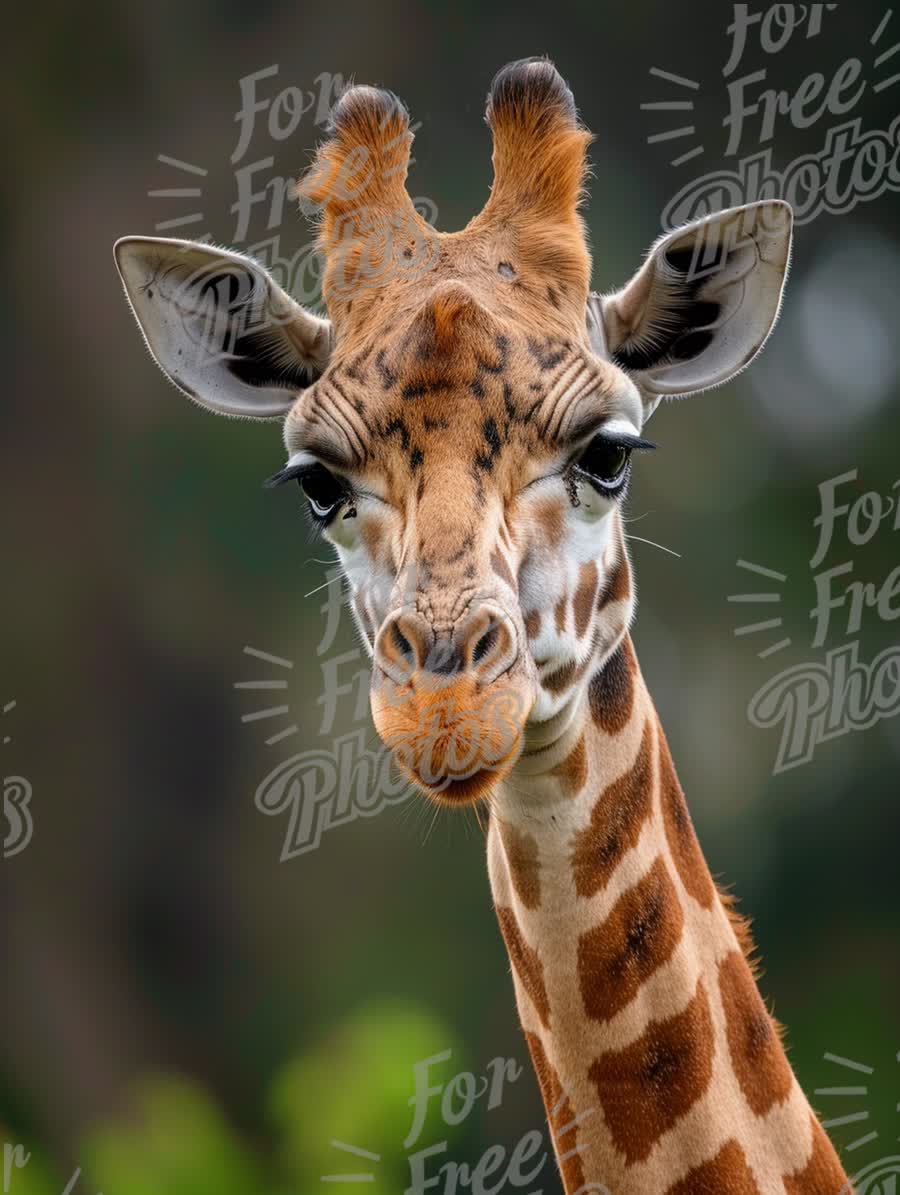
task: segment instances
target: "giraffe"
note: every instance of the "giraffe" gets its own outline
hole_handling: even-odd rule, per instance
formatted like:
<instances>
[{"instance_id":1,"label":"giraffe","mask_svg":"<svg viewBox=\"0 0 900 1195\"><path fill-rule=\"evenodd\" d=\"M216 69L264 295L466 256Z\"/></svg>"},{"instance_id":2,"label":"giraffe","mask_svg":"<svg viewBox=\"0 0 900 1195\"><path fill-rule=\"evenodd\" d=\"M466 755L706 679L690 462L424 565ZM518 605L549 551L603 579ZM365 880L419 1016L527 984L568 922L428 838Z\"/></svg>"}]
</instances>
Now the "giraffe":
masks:
<instances>
[{"instance_id":1,"label":"giraffe","mask_svg":"<svg viewBox=\"0 0 900 1195\"><path fill-rule=\"evenodd\" d=\"M793 213L774 199L722 212L662 236L625 288L603 295L589 292L591 262L580 212L588 141L568 87L549 60L527 59L501 69L487 96L495 178L484 209L460 232L437 233L417 210L405 187L412 138L406 108L386 89L353 85L336 102L326 140L296 188L304 209L317 215L327 319L305 310L253 258L207 245L143 237L122 238L114 251L125 290L153 357L179 389L217 414L283 419L287 462L266 484L299 483L314 522L338 552L360 633L372 655L372 719L403 772L435 803L488 807L488 866L494 905L566 1195L839 1195L850 1182L789 1066L779 1031L760 994L748 927L710 877L630 635L636 597L621 511L635 454L653 449L644 427L663 397L688 395L723 383L752 361L776 322L789 261Z\"/></svg>"}]
</instances>

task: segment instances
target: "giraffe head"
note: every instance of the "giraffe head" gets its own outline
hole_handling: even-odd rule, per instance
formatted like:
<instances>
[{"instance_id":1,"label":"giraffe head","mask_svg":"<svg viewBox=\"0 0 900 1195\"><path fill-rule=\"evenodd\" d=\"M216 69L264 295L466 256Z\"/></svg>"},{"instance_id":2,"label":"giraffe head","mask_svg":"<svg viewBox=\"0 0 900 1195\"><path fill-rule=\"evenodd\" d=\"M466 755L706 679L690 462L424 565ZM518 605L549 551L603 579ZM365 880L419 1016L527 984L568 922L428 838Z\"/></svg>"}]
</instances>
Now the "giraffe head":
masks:
<instances>
[{"instance_id":1,"label":"giraffe head","mask_svg":"<svg viewBox=\"0 0 900 1195\"><path fill-rule=\"evenodd\" d=\"M635 606L621 513L633 452L646 449L643 426L663 395L684 395L722 383L743 368L761 347L776 319L789 256L792 212L776 200L719 213L663 237L625 288L605 296L590 294L590 258L579 210L589 135L579 124L571 92L549 61L526 59L500 71L488 96L487 118L493 137L494 184L485 207L461 232L439 234L421 217L405 187L412 138L404 106L388 91L354 85L336 103L327 140L297 188L302 205L318 214L327 320L302 309L252 258L203 245L149 238L124 238L115 249L124 286L153 356L176 385L211 411L247 417L283 417L287 464L270 482L299 481L314 520L340 556L360 630L373 656L372 708L376 727L407 773L436 799L461 802L485 795L514 765L524 745L545 741L625 634Z\"/></svg>"}]
</instances>

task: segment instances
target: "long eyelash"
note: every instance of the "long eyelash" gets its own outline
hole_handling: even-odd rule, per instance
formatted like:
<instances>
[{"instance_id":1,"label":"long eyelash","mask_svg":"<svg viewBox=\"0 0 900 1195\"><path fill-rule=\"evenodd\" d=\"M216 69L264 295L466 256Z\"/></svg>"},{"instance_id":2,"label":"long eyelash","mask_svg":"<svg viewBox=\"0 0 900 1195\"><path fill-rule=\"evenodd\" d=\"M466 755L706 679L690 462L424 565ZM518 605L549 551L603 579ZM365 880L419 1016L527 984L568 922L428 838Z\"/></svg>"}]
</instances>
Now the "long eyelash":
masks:
<instances>
[{"instance_id":1,"label":"long eyelash","mask_svg":"<svg viewBox=\"0 0 900 1195\"><path fill-rule=\"evenodd\" d=\"M292 465L288 465L263 481L262 486L267 489L275 488L293 479L300 479L314 467L315 462L302 462Z\"/></svg>"},{"instance_id":2,"label":"long eyelash","mask_svg":"<svg viewBox=\"0 0 900 1195\"><path fill-rule=\"evenodd\" d=\"M307 501L304 504L307 516L311 525L310 543L314 541L334 520L345 506L349 508L349 512L355 518L356 510L352 493L348 490L344 501L339 504L328 514L320 515L315 512L311 502ZM264 488L269 489L278 487L292 480L296 480L302 491L302 479L318 467L318 462L313 460L301 462L287 466L262 482ZM348 512L346 510L343 517L347 517Z\"/></svg>"},{"instance_id":3,"label":"long eyelash","mask_svg":"<svg viewBox=\"0 0 900 1195\"><path fill-rule=\"evenodd\" d=\"M635 435L623 432L606 433L602 429L598 434L605 441L614 445L638 451L654 451L659 447L656 443Z\"/></svg>"}]
</instances>

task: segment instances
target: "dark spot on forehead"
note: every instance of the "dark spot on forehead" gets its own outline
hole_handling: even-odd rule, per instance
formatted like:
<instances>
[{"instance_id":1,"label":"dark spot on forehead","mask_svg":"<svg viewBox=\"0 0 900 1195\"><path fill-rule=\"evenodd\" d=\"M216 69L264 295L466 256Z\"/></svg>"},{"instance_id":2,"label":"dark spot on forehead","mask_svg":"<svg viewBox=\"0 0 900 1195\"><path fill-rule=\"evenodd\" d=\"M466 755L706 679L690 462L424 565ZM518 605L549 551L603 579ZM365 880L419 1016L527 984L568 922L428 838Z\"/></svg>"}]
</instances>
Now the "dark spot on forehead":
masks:
<instances>
[{"instance_id":1,"label":"dark spot on forehead","mask_svg":"<svg viewBox=\"0 0 900 1195\"><path fill-rule=\"evenodd\" d=\"M404 400L411 400L421 398L431 394L443 393L451 390L453 386L451 379L444 376L429 377L421 374L409 381L403 388L401 393Z\"/></svg>"},{"instance_id":2,"label":"dark spot on forehead","mask_svg":"<svg viewBox=\"0 0 900 1195\"><path fill-rule=\"evenodd\" d=\"M501 334L495 337L494 344L497 354L496 360L481 356L476 357L476 373L470 385L471 391L476 398L485 398L485 388L484 381L486 376L496 376L505 372L508 364L510 345L507 337Z\"/></svg>"},{"instance_id":3,"label":"dark spot on forehead","mask_svg":"<svg viewBox=\"0 0 900 1195\"><path fill-rule=\"evenodd\" d=\"M383 434L385 438L389 438L395 435L399 437L404 452L408 452L410 445L410 440L408 428L404 420L395 417L384 429Z\"/></svg>"},{"instance_id":4,"label":"dark spot on forehead","mask_svg":"<svg viewBox=\"0 0 900 1195\"><path fill-rule=\"evenodd\" d=\"M424 454L422 450L416 447L410 454L410 467L414 472L424 462Z\"/></svg>"},{"instance_id":5,"label":"dark spot on forehead","mask_svg":"<svg viewBox=\"0 0 900 1195\"><path fill-rule=\"evenodd\" d=\"M423 425L426 431L443 430L448 430L450 426L449 422L445 417L437 418L429 415L425 415L423 421Z\"/></svg>"},{"instance_id":6,"label":"dark spot on forehead","mask_svg":"<svg viewBox=\"0 0 900 1195\"><path fill-rule=\"evenodd\" d=\"M385 389L391 389L396 383L397 379L396 375L386 362L386 353L383 348L377 355L375 361L376 368L380 376Z\"/></svg>"},{"instance_id":7,"label":"dark spot on forehead","mask_svg":"<svg viewBox=\"0 0 900 1195\"><path fill-rule=\"evenodd\" d=\"M504 383L503 390L503 396L504 406L507 417L510 421L514 421L518 415L517 409L513 399L512 386L508 383Z\"/></svg>"},{"instance_id":8,"label":"dark spot on forehead","mask_svg":"<svg viewBox=\"0 0 900 1195\"><path fill-rule=\"evenodd\" d=\"M528 338L527 345L530 353L542 371L547 371L554 368L560 364L570 350L570 342L556 336L551 336L542 341Z\"/></svg>"},{"instance_id":9,"label":"dark spot on forehead","mask_svg":"<svg viewBox=\"0 0 900 1195\"><path fill-rule=\"evenodd\" d=\"M371 346L358 354L346 367L346 373L351 379L361 382L365 380L366 375L365 364L371 354L372 351Z\"/></svg>"},{"instance_id":10,"label":"dark spot on forehead","mask_svg":"<svg viewBox=\"0 0 900 1195\"><path fill-rule=\"evenodd\" d=\"M482 432L488 449L487 453L480 453L476 456L475 463L477 468L487 472L493 469L495 461L502 449L502 440L496 422L493 417L489 417L482 423Z\"/></svg>"},{"instance_id":11,"label":"dark spot on forehead","mask_svg":"<svg viewBox=\"0 0 900 1195\"><path fill-rule=\"evenodd\" d=\"M502 372L507 367L509 352L509 339L504 335L500 334L495 337L495 346L500 359L495 362L481 361L480 363L483 369L487 372L498 374Z\"/></svg>"}]
</instances>

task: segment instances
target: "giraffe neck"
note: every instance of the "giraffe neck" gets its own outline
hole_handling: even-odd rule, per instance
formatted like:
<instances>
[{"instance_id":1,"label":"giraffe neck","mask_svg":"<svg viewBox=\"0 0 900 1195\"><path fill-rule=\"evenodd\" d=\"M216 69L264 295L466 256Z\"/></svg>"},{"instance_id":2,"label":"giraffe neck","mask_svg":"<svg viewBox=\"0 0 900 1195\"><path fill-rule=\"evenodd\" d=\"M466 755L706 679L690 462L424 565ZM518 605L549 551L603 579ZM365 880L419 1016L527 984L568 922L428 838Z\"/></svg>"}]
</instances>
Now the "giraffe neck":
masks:
<instances>
[{"instance_id":1,"label":"giraffe neck","mask_svg":"<svg viewBox=\"0 0 900 1195\"><path fill-rule=\"evenodd\" d=\"M627 636L572 710L565 711L522 760L494 798L488 849L493 900L512 965L519 1013L543 1096L567 1195L656 1195L727 1191L739 1195L839 1195L847 1178L795 1079L748 962L749 935L716 888L700 850L658 718Z\"/></svg>"}]
</instances>

